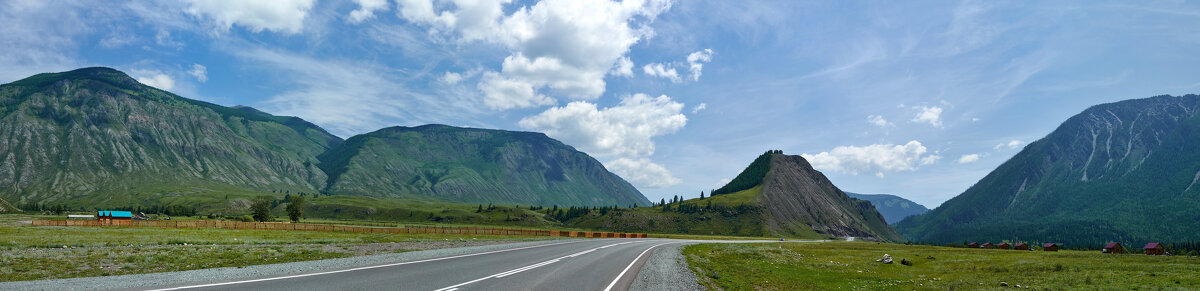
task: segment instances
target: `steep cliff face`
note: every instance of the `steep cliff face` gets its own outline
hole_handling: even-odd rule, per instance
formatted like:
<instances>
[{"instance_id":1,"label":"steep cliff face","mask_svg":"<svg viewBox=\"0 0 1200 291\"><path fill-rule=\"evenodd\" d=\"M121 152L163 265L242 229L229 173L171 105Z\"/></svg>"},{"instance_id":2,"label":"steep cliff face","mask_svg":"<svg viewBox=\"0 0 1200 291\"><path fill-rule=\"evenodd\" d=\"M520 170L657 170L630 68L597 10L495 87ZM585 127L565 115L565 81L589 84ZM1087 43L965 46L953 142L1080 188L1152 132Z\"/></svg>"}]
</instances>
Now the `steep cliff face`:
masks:
<instances>
[{"instance_id":1,"label":"steep cliff face","mask_svg":"<svg viewBox=\"0 0 1200 291\"><path fill-rule=\"evenodd\" d=\"M138 83L123 73L108 68L86 68L63 73L41 74L0 87L0 197L19 203L29 201L50 202L87 196L103 197L92 202L129 205L118 193L179 190L197 186L218 184L265 190L315 191L326 184L326 176L316 165L316 155L339 143L341 139L297 118L272 116L264 113L233 109L188 99Z\"/></svg>"},{"instance_id":2,"label":"steep cliff face","mask_svg":"<svg viewBox=\"0 0 1200 291\"><path fill-rule=\"evenodd\" d=\"M896 228L911 239L941 242L995 239L1020 239L1091 244L1113 241L1129 242L1199 240L1200 233L1182 230L1199 228L1200 187L1196 186L1200 168L1200 96L1188 95L1180 97L1163 96L1096 105L1070 118L1044 138L1032 143L963 193L924 215L911 217L897 224Z\"/></svg>"},{"instance_id":3,"label":"steep cliff face","mask_svg":"<svg viewBox=\"0 0 1200 291\"><path fill-rule=\"evenodd\" d=\"M794 233L810 229L826 234L842 237L847 236L877 238L892 241L903 241L901 237L889 227L873 205L868 201L852 199L836 187L821 173L813 168L803 157L774 154L770 157L770 170L763 180L763 191L756 200L765 210L765 217L768 228L774 233Z\"/></svg>"},{"instance_id":4,"label":"steep cliff face","mask_svg":"<svg viewBox=\"0 0 1200 291\"><path fill-rule=\"evenodd\" d=\"M321 156L322 167L333 176L326 191L333 193L410 198L432 198L473 203L607 206L649 205L649 201L627 182L606 170L602 164L589 156L540 133L464 128L436 125L427 125L416 127L392 127L351 138L343 145Z\"/></svg>"}]
</instances>

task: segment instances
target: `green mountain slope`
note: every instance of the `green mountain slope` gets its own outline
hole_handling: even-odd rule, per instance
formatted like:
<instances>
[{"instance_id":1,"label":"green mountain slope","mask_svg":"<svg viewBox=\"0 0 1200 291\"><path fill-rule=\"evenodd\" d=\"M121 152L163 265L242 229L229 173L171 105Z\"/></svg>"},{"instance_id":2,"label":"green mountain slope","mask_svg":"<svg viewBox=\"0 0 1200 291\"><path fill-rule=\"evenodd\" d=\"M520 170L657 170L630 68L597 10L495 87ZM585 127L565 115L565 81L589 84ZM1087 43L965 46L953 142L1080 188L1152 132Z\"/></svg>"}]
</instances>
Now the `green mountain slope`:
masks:
<instances>
[{"instance_id":1,"label":"green mountain slope","mask_svg":"<svg viewBox=\"0 0 1200 291\"><path fill-rule=\"evenodd\" d=\"M589 156L540 133L450 127L442 125L426 125L415 127L392 127L353 137L338 147L320 156L322 168L333 177L324 191L331 193L387 197L435 199L473 203L597 206L602 205L648 205L649 201L630 184L605 169L602 164Z\"/></svg>"},{"instance_id":2,"label":"green mountain slope","mask_svg":"<svg viewBox=\"0 0 1200 291\"><path fill-rule=\"evenodd\" d=\"M701 234L796 237L803 238L844 237L848 236L889 241L903 241L902 237L891 229L869 201L852 199L830 182L823 174L816 170L802 157L785 155L778 151L768 151L756 159L735 179L715 193L731 192L701 199L693 199L629 211L616 211L605 215L584 217L570 222L581 227L600 227L622 231L666 232Z\"/></svg>"},{"instance_id":3,"label":"green mountain slope","mask_svg":"<svg viewBox=\"0 0 1200 291\"><path fill-rule=\"evenodd\" d=\"M1032 143L963 193L924 215L910 217L896 225L896 229L912 240L936 242L989 241L1008 239L1092 245L1115 241L1137 246L1149 241L1169 242L1200 239L1200 198L1200 116L1200 96L1189 95L1181 97L1163 96L1096 105L1070 118L1047 136Z\"/></svg>"},{"instance_id":4,"label":"green mountain slope","mask_svg":"<svg viewBox=\"0 0 1200 291\"><path fill-rule=\"evenodd\" d=\"M313 194L397 197L417 208L424 203L485 203L531 205L649 205L636 189L585 154L541 134L434 126L386 128L345 141L300 118L276 116L245 106L226 107L181 97L140 83L119 71L107 68L85 68L67 72L41 74L0 86L0 198L21 205L57 205L75 209L169 205L191 206L204 212L237 213L245 210L249 198L260 195ZM354 205L330 204L330 209L338 211Z\"/></svg>"},{"instance_id":5,"label":"green mountain slope","mask_svg":"<svg viewBox=\"0 0 1200 291\"><path fill-rule=\"evenodd\" d=\"M326 176L316 165L316 155L341 142L340 138L298 118L274 116L256 111L240 110L184 98L139 83L121 72L106 68L86 68L68 72L42 74L0 86L0 182L0 197L17 203L36 202L62 203L68 201L85 205L128 205L140 202L144 193L165 194L207 187L230 187L261 190L314 191L326 184Z\"/></svg>"},{"instance_id":6,"label":"green mountain slope","mask_svg":"<svg viewBox=\"0 0 1200 291\"><path fill-rule=\"evenodd\" d=\"M909 216L924 214L930 210L922 205L898 196L887 194L862 194L846 192L849 197L856 199L870 201L889 224L894 224Z\"/></svg>"}]
</instances>

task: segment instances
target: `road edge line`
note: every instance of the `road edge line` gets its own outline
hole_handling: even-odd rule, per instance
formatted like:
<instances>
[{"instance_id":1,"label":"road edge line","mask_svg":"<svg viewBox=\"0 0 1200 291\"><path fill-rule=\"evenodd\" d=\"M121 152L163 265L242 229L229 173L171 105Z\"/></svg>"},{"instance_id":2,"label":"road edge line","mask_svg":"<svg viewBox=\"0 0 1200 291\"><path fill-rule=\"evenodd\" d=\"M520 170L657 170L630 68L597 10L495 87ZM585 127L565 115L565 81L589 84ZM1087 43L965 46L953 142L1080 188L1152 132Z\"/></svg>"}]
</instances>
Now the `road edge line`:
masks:
<instances>
[{"instance_id":1,"label":"road edge line","mask_svg":"<svg viewBox=\"0 0 1200 291\"><path fill-rule=\"evenodd\" d=\"M648 248L640 254L603 290L606 291L610 291L615 285L636 263L643 256L651 250L655 248L663 245L677 243L681 242L666 242L668 243L663 243L652 246Z\"/></svg>"}]
</instances>

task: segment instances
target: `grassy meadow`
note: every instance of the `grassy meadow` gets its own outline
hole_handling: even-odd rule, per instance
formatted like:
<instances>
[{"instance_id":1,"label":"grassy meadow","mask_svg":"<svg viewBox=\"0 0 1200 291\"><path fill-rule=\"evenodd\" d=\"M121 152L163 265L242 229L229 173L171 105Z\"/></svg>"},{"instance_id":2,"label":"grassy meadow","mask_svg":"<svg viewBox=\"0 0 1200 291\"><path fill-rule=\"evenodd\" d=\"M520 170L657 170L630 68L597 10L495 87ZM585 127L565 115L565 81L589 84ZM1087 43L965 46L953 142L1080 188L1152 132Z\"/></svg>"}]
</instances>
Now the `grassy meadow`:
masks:
<instances>
[{"instance_id":1,"label":"grassy meadow","mask_svg":"<svg viewBox=\"0 0 1200 291\"><path fill-rule=\"evenodd\" d=\"M390 253L439 248L460 247L553 238L483 235L398 234L264 230L242 230L211 228L59 227L33 227L24 222L37 218L50 218L45 216L10 214L0 214L0 282L179 271L223 267L234 267Z\"/></svg>"},{"instance_id":2,"label":"grassy meadow","mask_svg":"<svg viewBox=\"0 0 1200 291\"><path fill-rule=\"evenodd\" d=\"M1139 254L1111 255L1093 251L1068 251L1052 252L957 248L860 242L832 242L824 243L706 244L684 247L683 253L703 284L712 289L735 290L831 290L835 289L856 290L944 290L1020 288L1034 290L1117 290L1200 289L1200 258L1183 256L1147 256ZM876 263L885 254L890 254L896 261L892 264ZM909 261L911 265L901 264L901 260Z\"/></svg>"}]
</instances>

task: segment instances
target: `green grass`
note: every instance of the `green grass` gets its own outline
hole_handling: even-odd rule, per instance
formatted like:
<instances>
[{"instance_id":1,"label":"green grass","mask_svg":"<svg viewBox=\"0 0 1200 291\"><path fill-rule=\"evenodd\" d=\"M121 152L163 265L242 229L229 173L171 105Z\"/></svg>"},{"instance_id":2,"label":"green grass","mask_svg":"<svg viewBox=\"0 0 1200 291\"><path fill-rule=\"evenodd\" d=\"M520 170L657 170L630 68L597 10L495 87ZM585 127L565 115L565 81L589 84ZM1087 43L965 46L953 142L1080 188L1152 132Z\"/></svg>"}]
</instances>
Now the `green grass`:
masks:
<instances>
[{"instance_id":1,"label":"green grass","mask_svg":"<svg viewBox=\"0 0 1200 291\"><path fill-rule=\"evenodd\" d=\"M179 271L210 268L233 267L346 257L352 255L347 253L323 251L319 246L307 245L282 247L274 246L247 246L210 245L206 246L185 246L150 248L129 247L125 248L103 248L26 249L16 253L9 251L0 251L4 256L0 257L0 282L100 276Z\"/></svg>"},{"instance_id":2,"label":"green grass","mask_svg":"<svg viewBox=\"0 0 1200 291\"><path fill-rule=\"evenodd\" d=\"M340 232L294 231L272 230L243 230L212 228L163 228L141 227L0 227L0 247L46 247L77 246L95 247L132 245L137 246L163 245L178 242L187 242L191 244L313 244L336 243L375 243L420 241L454 239L476 239L485 240L508 239L546 239L514 236L480 235L407 234L401 235Z\"/></svg>"},{"instance_id":3,"label":"green grass","mask_svg":"<svg viewBox=\"0 0 1200 291\"><path fill-rule=\"evenodd\" d=\"M992 250L852 242L827 243L703 244L685 247L683 253L703 284L713 289L736 290L782 290L811 289L820 290L847 289L857 290L964 289L1001 289L1000 282L1006 282L1011 289L1017 285L1028 286L1032 289L1104 290L1175 289L1200 289L1200 258L1175 256L1109 255L1093 251L1038 252L1005 250ZM885 254L890 254L897 263L885 264L874 262ZM910 261L912 266L900 265L901 260Z\"/></svg>"},{"instance_id":4,"label":"green grass","mask_svg":"<svg viewBox=\"0 0 1200 291\"><path fill-rule=\"evenodd\" d=\"M351 256L414 251L421 248L465 246L494 241L510 242L552 239L556 238L483 235L395 234L269 230L245 230L209 228L91 227L43 227L21 226L23 221L47 216L0 214L0 282L179 271L197 269L256 265L346 257Z\"/></svg>"}]
</instances>

